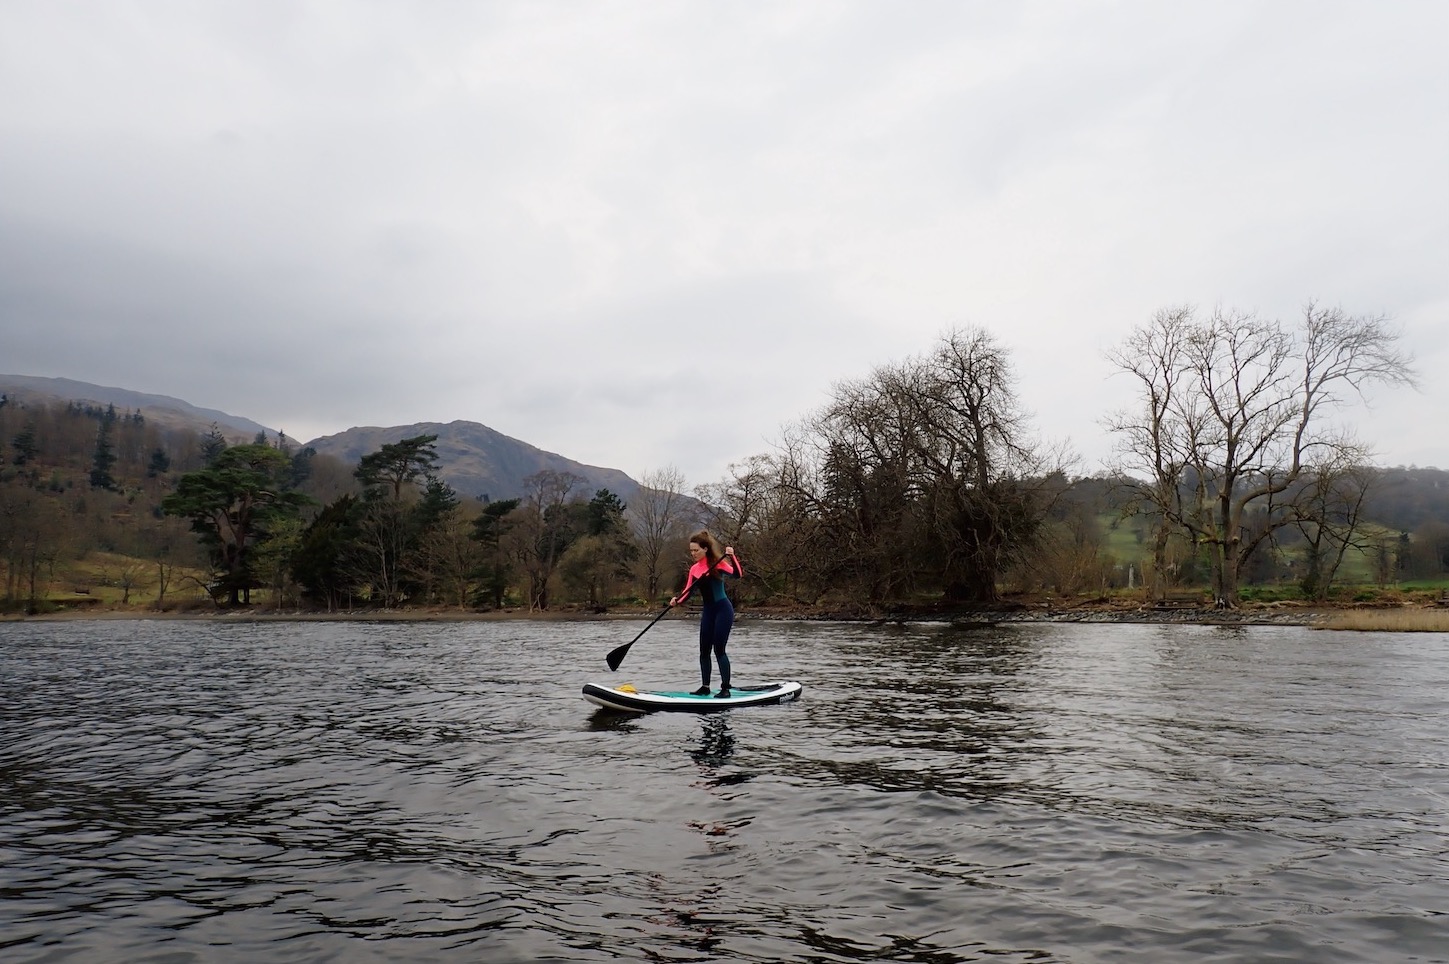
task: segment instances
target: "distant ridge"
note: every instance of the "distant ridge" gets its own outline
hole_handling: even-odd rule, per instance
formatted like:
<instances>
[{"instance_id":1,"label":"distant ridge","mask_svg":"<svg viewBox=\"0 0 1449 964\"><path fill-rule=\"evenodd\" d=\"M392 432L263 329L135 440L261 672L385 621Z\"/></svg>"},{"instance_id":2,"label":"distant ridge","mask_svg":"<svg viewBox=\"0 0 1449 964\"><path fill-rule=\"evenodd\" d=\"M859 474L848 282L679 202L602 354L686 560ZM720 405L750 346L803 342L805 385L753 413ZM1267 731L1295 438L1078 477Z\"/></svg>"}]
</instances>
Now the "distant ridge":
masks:
<instances>
[{"instance_id":1,"label":"distant ridge","mask_svg":"<svg viewBox=\"0 0 1449 964\"><path fill-rule=\"evenodd\" d=\"M479 423L459 420L447 423L427 422L391 427L357 427L304 444L355 465L363 456L404 438L435 433L440 477L465 499L482 498L497 500L520 497L525 491L525 479L543 470L571 473L585 480L571 494L588 498L604 487L628 503L637 495L640 485L621 470L583 464L505 435ZM0 374L0 391L20 404L76 402L101 406L114 405L122 412L138 410L158 425L204 433L214 422L232 443L250 442L260 431L275 439L278 432L247 418L197 406L177 398L61 378Z\"/></svg>"},{"instance_id":2,"label":"distant ridge","mask_svg":"<svg viewBox=\"0 0 1449 964\"><path fill-rule=\"evenodd\" d=\"M587 498L604 487L628 503L639 490L639 484L620 470L586 465L540 449L475 422L459 420L447 423L428 422L392 427L357 427L305 443L316 450L355 465L362 456L405 438L427 435L439 436L434 446L439 458L439 477L464 498L485 498L494 501L522 496L526 478L544 470L573 473L585 480L572 494Z\"/></svg>"},{"instance_id":3,"label":"distant ridge","mask_svg":"<svg viewBox=\"0 0 1449 964\"><path fill-rule=\"evenodd\" d=\"M185 401L168 396L143 393L121 388L95 385L66 378L0 374L0 392L8 395L18 402L74 401L102 405L114 405L122 411L141 410L146 416L170 427L191 428L204 432L213 421L230 439L250 441L260 431L275 437L277 432L254 421L217 410L197 407Z\"/></svg>"}]
</instances>

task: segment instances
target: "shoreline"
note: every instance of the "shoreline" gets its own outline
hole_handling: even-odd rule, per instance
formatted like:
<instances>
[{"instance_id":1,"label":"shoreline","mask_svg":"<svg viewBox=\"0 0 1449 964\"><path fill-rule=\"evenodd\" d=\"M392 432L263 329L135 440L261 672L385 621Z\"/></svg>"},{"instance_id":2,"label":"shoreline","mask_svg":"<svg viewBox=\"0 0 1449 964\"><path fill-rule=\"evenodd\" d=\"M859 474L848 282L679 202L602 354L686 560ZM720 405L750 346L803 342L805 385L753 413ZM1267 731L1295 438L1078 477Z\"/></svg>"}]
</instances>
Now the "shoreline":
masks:
<instances>
[{"instance_id":1,"label":"shoreline","mask_svg":"<svg viewBox=\"0 0 1449 964\"><path fill-rule=\"evenodd\" d=\"M970 629L1015 623L1094 623L1218 625L1225 626L1280 625L1322 626L1337 614L1349 612L1426 611L1420 606L1312 606L1275 603L1230 610L1190 607L1072 605L1064 606L1037 605L929 610L907 610L878 614L825 609L785 609L742 607L737 611L737 623L782 621L847 623L869 625L938 624ZM656 617L659 610L621 609L598 612L579 610L530 611L525 609L482 611L450 609L411 609L326 611L262 609L159 611L153 609L110 607L62 610L46 614L0 614L0 623L89 621L192 620L231 622L470 622L521 621L566 622L634 621ZM699 610L687 610L665 618L694 619Z\"/></svg>"}]
</instances>

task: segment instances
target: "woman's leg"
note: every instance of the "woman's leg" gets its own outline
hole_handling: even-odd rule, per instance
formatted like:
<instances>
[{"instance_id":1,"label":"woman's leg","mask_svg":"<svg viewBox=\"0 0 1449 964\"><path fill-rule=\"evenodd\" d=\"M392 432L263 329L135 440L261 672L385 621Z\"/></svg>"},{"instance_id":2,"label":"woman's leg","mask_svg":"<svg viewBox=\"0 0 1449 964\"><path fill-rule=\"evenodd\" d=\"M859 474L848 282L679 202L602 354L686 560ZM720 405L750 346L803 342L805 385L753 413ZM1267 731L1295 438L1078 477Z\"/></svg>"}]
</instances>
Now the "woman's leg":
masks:
<instances>
[{"instance_id":1,"label":"woman's leg","mask_svg":"<svg viewBox=\"0 0 1449 964\"><path fill-rule=\"evenodd\" d=\"M713 624L712 635L713 653L720 667L721 689L730 690L731 666L726 648L732 627L734 612L732 606L727 600L719 605Z\"/></svg>"},{"instance_id":2,"label":"woman's leg","mask_svg":"<svg viewBox=\"0 0 1449 964\"><path fill-rule=\"evenodd\" d=\"M713 621L712 616L707 607L700 617L699 640L699 664L702 683L702 690L707 693L709 687L711 675L711 659L713 634L712 627Z\"/></svg>"}]
</instances>

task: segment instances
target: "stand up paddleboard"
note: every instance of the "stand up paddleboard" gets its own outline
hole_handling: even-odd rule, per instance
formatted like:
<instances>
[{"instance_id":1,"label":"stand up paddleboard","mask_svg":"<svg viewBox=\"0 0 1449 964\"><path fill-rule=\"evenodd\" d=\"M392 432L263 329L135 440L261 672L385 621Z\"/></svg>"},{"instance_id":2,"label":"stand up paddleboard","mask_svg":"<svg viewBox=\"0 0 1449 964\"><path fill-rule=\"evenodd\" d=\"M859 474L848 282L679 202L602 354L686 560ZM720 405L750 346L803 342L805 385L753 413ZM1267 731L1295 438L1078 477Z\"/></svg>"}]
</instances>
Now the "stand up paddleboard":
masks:
<instances>
[{"instance_id":1,"label":"stand up paddleboard","mask_svg":"<svg viewBox=\"0 0 1449 964\"><path fill-rule=\"evenodd\" d=\"M696 695L684 692L638 690L629 684L613 687L585 683L582 690L583 697L595 705L608 710L642 713L663 711L682 712L706 712L748 706L790 702L798 698L804 687L797 681L782 681L766 684L732 688L730 698L719 698L713 695Z\"/></svg>"}]
</instances>

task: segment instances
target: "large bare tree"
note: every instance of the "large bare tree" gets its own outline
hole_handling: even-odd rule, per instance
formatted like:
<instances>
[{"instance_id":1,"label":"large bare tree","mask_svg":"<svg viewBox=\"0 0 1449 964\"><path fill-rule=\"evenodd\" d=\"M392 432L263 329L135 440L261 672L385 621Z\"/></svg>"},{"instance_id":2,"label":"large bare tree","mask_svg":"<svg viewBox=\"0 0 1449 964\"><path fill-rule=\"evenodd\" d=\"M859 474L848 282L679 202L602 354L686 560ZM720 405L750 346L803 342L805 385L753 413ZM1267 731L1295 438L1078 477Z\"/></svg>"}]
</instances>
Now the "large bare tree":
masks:
<instances>
[{"instance_id":1,"label":"large bare tree","mask_svg":"<svg viewBox=\"0 0 1449 964\"><path fill-rule=\"evenodd\" d=\"M1183 391L1184 356L1193 322L1193 308L1186 306L1160 309L1147 324L1137 327L1121 345L1107 353L1110 363L1136 380L1138 407L1109 417L1106 428L1117 435L1120 460L1135 474L1123 476L1128 493L1127 511L1152 520L1151 557L1146 581L1155 599L1165 599L1173 565L1170 548L1173 533L1178 530L1188 445L1182 435L1186 422L1175 414L1179 396Z\"/></svg>"},{"instance_id":2,"label":"large bare tree","mask_svg":"<svg viewBox=\"0 0 1449 964\"><path fill-rule=\"evenodd\" d=\"M831 399L806 427L813 464L795 476L810 486L834 578L872 603L904 599L917 590L935 589L949 602L981 603L998 600L1002 571L1032 545L1051 500L1047 479L1060 468L1060 457L1036 441L1017 398L1008 352L984 329L966 328L945 332L932 351L901 363L880 366L867 378L837 383Z\"/></svg>"},{"instance_id":3,"label":"large bare tree","mask_svg":"<svg viewBox=\"0 0 1449 964\"><path fill-rule=\"evenodd\" d=\"M987 602L998 599L998 579L1007 566L1032 547L1057 488L1050 480L1064 469L1065 454L1042 444L1033 434L1015 391L1015 376L1006 350L983 328L954 329L941 338L935 350L908 371L916 390L907 396L919 407L923 428L916 453L924 468L934 536L947 600Z\"/></svg>"},{"instance_id":4,"label":"large bare tree","mask_svg":"<svg viewBox=\"0 0 1449 964\"><path fill-rule=\"evenodd\" d=\"M1413 384L1410 358L1397 347L1398 335L1381 316L1354 316L1310 302L1293 328L1249 313L1218 309L1201 319L1192 307L1160 311L1107 356L1116 367L1137 380L1138 406L1111 417L1106 426L1119 437L1120 471L1138 481L1135 493L1171 526L1178 527L1209 555L1217 607L1234 608L1240 603L1239 580L1252 555L1295 518L1294 497L1306 491L1305 476L1368 461L1369 451L1331 421L1332 412L1373 384Z\"/></svg>"},{"instance_id":5,"label":"large bare tree","mask_svg":"<svg viewBox=\"0 0 1449 964\"><path fill-rule=\"evenodd\" d=\"M0 562L4 567L4 595L0 599L0 610L22 606L30 613L38 612L49 590L50 581L59 560L68 548L71 523L59 502L26 485L0 480Z\"/></svg>"},{"instance_id":6,"label":"large bare tree","mask_svg":"<svg viewBox=\"0 0 1449 964\"><path fill-rule=\"evenodd\" d=\"M567 509L572 492L586 480L572 472L544 469L524 479L525 493L512 518L512 524L506 538L511 552L528 579L529 610L546 610L549 604L550 584L562 555L576 535Z\"/></svg>"},{"instance_id":7,"label":"large bare tree","mask_svg":"<svg viewBox=\"0 0 1449 964\"><path fill-rule=\"evenodd\" d=\"M905 598L917 588L928 567L923 546L929 489L917 457L925 427L913 398L915 376L910 367L894 364L878 367L869 377L839 382L834 387L831 400L817 414L808 431L815 455L813 468L794 472L801 482L809 481L831 571L837 584L850 587L865 603L878 604Z\"/></svg>"},{"instance_id":8,"label":"large bare tree","mask_svg":"<svg viewBox=\"0 0 1449 964\"><path fill-rule=\"evenodd\" d=\"M688 501L683 492L685 477L677 467L671 465L643 473L640 479L640 490L631 501L628 514L633 524L640 548L640 562L645 582L645 597L652 602L659 593L666 550L682 539L682 529L687 523L684 516Z\"/></svg>"}]
</instances>

